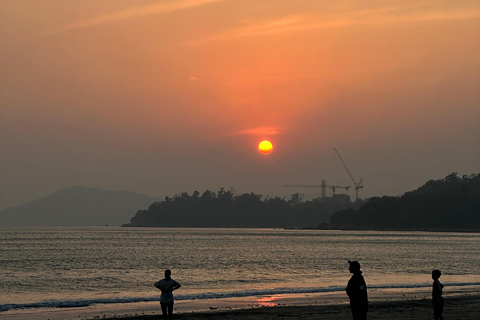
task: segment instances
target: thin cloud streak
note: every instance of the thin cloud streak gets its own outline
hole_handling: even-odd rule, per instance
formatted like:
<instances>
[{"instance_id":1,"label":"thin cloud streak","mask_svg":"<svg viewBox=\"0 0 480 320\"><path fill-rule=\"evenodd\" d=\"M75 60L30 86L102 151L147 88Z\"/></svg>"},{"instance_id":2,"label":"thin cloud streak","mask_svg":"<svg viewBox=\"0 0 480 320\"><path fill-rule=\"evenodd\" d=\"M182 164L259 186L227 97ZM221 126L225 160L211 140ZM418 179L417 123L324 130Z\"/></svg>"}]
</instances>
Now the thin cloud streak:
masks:
<instances>
[{"instance_id":1,"label":"thin cloud streak","mask_svg":"<svg viewBox=\"0 0 480 320\"><path fill-rule=\"evenodd\" d=\"M480 18L480 10L471 10L464 12L435 12L423 14L411 15L387 15L387 14L403 8L398 7L380 8L379 9L365 10L352 14L348 17L342 16L337 16L323 17L323 22L315 22L313 18L305 16L289 16L256 25L251 25L215 35L205 38L192 41L181 44L182 45L197 45L209 42L221 41L236 38L271 35L276 34L284 34L307 30L326 29L340 28L364 25L383 25L400 23L432 21L457 20L466 20Z\"/></svg>"},{"instance_id":2,"label":"thin cloud streak","mask_svg":"<svg viewBox=\"0 0 480 320\"><path fill-rule=\"evenodd\" d=\"M252 135L259 136L272 135L276 135L280 133L281 128L277 127L258 127L256 128L252 128L235 132L234 135Z\"/></svg>"},{"instance_id":3,"label":"thin cloud streak","mask_svg":"<svg viewBox=\"0 0 480 320\"><path fill-rule=\"evenodd\" d=\"M287 32L290 30L295 30L295 26L299 24L300 22L305 21L305 17L298 16L290 16L292 15L269 21L265 23L243 27L226 32L215 35L205 38L187 42L179 45L192 45L201 44L206 42L223 41L221 40L236 38L252 36L259 36L272 34L281 33L282 31Z\"/></svg>"},{"instance_id":4,"label":"thin cloud streak","mask_svg":"<svg viewBox=\"0 0 480 320\"><path fill-rule=\"evenodd\" d=\"M73 22L53 31L48 32L46 35L53 35L62 33L71 30L87 28L133 18L137 18L153 14L158 14L167 13L190 8L201 6L208 4L226 1L224 0L186 0L182 1L177 1L169 3L164 3L140 7L135 7L99 16L89 19Z\"/></svg>"}]
</instances>

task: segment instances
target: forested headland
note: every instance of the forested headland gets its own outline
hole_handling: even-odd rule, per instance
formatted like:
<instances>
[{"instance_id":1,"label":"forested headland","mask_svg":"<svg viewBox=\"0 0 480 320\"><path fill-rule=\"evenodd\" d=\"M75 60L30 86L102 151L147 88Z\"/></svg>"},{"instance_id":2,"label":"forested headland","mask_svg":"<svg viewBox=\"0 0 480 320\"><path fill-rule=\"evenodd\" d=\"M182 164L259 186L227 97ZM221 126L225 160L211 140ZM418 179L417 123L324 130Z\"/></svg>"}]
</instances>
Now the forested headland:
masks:
<instances>
[{"instance_id":1,"label":"forested headland","mask_svg":"<svg viewBox=\"0 0 480 320\"><path fill-rule=\"evenodd\" d=\"M452 173L443 179L437 180L431 180L421 187L398 197L387 196L370 198L366 203L357 209L350 209L342 210L333 214L327 228L334 229L399 230L454 231L480 231L480 174L465 175L460 178L457 173Z\"/></svg>"},{"instance_id":2,"label":"forested headland","mask_svg":"<svg viewBox=\"0 0 480 320\"><path fill-rule=\"evenodd\" d=\"M218 192L206 191L201 194L195 190L191 195L185 192L172 197L166 197L163 201L155 202L146 210L138 211L129 224L122 225L128 227L143 227L147 226L168 227L260 227L273 228L277 227L286 228L316 228L321 223L326 223L333 213L351 207L352 203L347 195L337 195L331 198L320 198L309 201L302 201L302 196L298 193L294 194L288 199L284 197L264 197L260 194L251 193L235 194L234 190L221 188Z\"/></svg>"},{"instance_id":3,"label":"forested headland","mask_svg":"<svg viewBox=\"0 0 480 320\"><path fill-rule=\"evenodd\" d=\"M373 197L364 202L351 203L347 195L337 195L331 198L319 198L304 202L300 193L293 194L289 200L285 197L264 197L260 194L251 193L235 194L234 190L221 188L218 192L206 191L201 194L196 190L191 194L182 193L151 204L148 210L139 210L129 223L122 226L132 227L261 227L343 229L374 230L421 230L444 231L480 231L480 174L465 175L460 178L457 173L452 173L443 179L431 180L416 190L408 192L401 196L393 196Z\"/></svg>"}]
</instances>

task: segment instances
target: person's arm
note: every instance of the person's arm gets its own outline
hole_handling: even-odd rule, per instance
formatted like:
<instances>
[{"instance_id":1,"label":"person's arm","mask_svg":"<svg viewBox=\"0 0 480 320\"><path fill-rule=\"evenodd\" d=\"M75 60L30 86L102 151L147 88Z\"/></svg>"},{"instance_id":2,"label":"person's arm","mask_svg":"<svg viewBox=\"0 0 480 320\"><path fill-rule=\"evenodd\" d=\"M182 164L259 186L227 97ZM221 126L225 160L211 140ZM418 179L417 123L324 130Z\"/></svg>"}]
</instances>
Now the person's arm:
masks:
<instances>
[{"instance_id":1,"label":"person's arm","mask_svg":"<svg viewBox=\"0 0 480 320\"><path fill-rule=\"evenodd\" d=\"M172 291L177 289L181 287L181 285L177 282L175 280L175 283L172 289Z\"/></svg>"}]
</instances>

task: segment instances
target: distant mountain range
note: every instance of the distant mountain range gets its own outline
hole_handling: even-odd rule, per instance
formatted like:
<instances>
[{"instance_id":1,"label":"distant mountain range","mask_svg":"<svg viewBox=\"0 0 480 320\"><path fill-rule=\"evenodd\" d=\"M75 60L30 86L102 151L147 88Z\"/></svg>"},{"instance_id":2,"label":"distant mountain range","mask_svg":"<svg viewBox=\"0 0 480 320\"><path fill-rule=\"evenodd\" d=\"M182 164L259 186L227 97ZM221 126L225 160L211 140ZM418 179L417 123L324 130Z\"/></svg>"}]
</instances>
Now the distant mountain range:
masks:
<instances>
[{"instance_id":1,"label":"distant mountain range","mask_svg":"<svg viewBox=\"0 0 480 320\"><path fill-rule=\"evenodd\" d=\"M159 198L128 191L108 191L96 188L76 186L60 190L49 195L22 205L5 209L0 212L0 227L7 226L91 226L114 225L119 226L129 222L131 217L141 208L146 208L154 202L159 200Z\"/></svg>"}]
</instances>

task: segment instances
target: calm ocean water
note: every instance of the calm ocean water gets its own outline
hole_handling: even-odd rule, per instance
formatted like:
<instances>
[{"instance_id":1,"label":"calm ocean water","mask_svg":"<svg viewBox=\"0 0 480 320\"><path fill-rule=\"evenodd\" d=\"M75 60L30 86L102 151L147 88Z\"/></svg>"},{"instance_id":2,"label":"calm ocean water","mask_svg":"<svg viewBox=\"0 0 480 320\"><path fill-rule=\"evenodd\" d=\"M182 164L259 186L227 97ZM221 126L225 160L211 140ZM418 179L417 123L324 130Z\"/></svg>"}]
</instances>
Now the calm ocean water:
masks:
<instances>
[{"instance_id":1,"label":"calm ocean water","mask_svg":"<svg viewBox=\"0 0 480 320\"><path fill-rule=\"evenodd\" d=\"M159 293L152 284L162 277L164 269L169 268L173 271L172 277L183 285L176 293L176 300L191 300L290 293L333 292L343 291L349 276L347 259L360 261L369 288L413 288L431 286L430 270L438 268L443 272L442 281L448 286L472 286L480 284L480 233L449 233L291 230L271 229L203 229L157 228L81 227L30 227L26 228L0 228L0 311L26 308L86 306L96 304L141 302L158 300Z\"/></svg>"}]
</instances>

